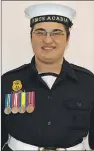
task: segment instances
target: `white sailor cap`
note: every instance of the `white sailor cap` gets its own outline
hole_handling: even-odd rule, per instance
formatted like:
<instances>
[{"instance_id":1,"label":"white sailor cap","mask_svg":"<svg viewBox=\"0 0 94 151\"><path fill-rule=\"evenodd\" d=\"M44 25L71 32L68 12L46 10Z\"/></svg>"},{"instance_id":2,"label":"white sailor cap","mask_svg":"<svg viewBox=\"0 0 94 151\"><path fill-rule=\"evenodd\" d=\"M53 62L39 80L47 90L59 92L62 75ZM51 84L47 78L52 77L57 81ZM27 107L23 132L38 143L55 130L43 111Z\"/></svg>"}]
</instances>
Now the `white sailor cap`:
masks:
<instances>
[{"instance_id":1,"label":"white sailor cap","mask_svg":"<svg viewBox=\"0 0 94 151\"><path fill-rule=\"evenodd\" d=\"M64 24L69 27L71 27L73 25L72 21L76 14L76 11L73 9L67 6L59 4L53 3L42 3L38 4L32 5L25 9L25 11L24 11L26 16L30 19L30 27L33 27L36 23L45 22L56 22Z\"/></svg>"}]
</instances>

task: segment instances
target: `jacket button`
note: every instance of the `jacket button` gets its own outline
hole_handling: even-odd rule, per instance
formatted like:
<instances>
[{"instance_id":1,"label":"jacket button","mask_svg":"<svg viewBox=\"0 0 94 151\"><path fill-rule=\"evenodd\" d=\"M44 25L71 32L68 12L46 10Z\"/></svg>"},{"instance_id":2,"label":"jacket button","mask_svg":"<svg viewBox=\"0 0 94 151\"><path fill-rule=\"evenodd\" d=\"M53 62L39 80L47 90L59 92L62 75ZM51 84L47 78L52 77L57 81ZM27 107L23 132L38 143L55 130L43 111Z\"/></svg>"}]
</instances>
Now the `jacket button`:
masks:
<instances>
[{"instance_id":1,"label":"jacket button","mask_svg":"<svg viewBox=\"0 0 94 151\"><path fill-rule=\"evenodd\" d=\"M51 125L51 121L49 121L48 124L49 127Z\"/></svg>"},{"instance_id":2,"label":"jacket button","mask_svg":"<svg viewBox=\"0 0 94 151\"><path fill-rule=\"evenodd\" d=\"M82 104L79 102L78 101L77 106L81 107Z\"/></svg>"},{"instance_id":3,"label":"jacket button","mask_svg":"<svg viewBox=\"0 0 94 151\"><path fill-rule=\"evenodd\" d=\"M53 98L50 96L48 96L48 99L51 100Z\"/></svg>"}]
</instances>

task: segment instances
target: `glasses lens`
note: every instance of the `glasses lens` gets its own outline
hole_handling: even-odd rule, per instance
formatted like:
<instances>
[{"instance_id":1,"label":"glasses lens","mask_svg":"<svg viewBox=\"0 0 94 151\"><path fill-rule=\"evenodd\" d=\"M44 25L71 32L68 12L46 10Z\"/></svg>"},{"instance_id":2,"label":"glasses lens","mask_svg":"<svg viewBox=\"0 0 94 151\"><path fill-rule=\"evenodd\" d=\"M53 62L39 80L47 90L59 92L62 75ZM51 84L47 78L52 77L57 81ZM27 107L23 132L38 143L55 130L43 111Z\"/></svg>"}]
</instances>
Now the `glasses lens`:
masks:
<instances>
[{"instance_id":1,"label":"glasses lens","mask_svg":"<svg viewBox=\"0 0 94 151\"><path fill-rule=\"evenodd\" d=\"M63 32L59 31L54 31L56 32L51 32L51 37L55 40L62 38L65 34Z\"/></svg>"},{"instance_id":2,"label":"glasses lens","mask_svg":"<svg viewBox=\"0 0 94 151\"><path fill-rule=\"evenodd\" d=\"M42 39L46 36L46 32L45 31L37 30L38 31L34 31L34 34L38 37Z\"/></svg>"}]
</instances>

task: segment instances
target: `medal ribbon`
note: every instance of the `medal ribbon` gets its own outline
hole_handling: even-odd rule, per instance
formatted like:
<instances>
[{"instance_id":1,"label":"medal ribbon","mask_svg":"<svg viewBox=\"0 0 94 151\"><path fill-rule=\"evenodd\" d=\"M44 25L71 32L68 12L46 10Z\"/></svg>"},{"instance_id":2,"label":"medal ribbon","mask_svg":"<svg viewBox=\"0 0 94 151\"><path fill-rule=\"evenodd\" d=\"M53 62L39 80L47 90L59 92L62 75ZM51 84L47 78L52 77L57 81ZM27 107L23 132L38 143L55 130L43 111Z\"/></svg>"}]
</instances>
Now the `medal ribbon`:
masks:
<instances>
[{"instance_id":1,"label":"medal ribbon","mask_svg":"<svg viewBox=\"0 0 94 151\"><path fill-rule=\"evenodd\" d=\"M5 97L5 108L9 107L8 106L8 102L7 104L8 100L8 94L6 94Z\"/></svg>"},{"instance_id":2,"label":"medal ribbon","mask_svg":"<svg viewBox=\"0 0 94 151\"><path fill-rule=\"evenodd\" d=\"M15 93L15 106L18 107L19 107L19 93Z\"/></svg>"},{"instance_id":3,"label":"medal ribbon","mask_svg":"<svg viewBox=\"0 0 94 151\"><path fill-rule=\"evenodd\" d=\"M26 92L26 106L33 105L31 106L35 107L35 92L34 91L32 92Z\"/></svg>"},{"instance_id":4,"label":"medal ribbon","mask_svg":"<svg viewBox=\"0 0 94 151\"><path fill-rule=\"evenodd\" d=\"M21 106L20 105L20 93L17 93L17 107Z\"/></svg>"},{"instance_id":5,"label":"medal ribbon","mask_svg":"<svg viewBox=\"0 0 94 151\"><path fill-rule=\"evenodd\" d=\"M28 107L29 101L29 92L26 92L26 107Z\"/></svg>"},{"instance_id":6,"label":"medal ribbon","mask_svg":"<svg viewBox=\"0 0 94 151\"><path fill-rule=\"evenodd\" d=\"M10 108L12 108L12 94L8 94L10 95Z\"/></svg>"},{"instance_id":7,"label":"medal ribbon","mask_svg":"<svg viewBox=\"0 0 94 151\"><path fill-rule=\"evenodd\" d=\"M35 107L35 92L34 91L32 92L28 92L28 106L31 105L34 107Z\"/></svg>"},{"instance_id":8,"label":"medal ribbon","mask_svg":"<svg viewBox=\"0 0 94 151\"><path fill-rule=\"evenodd\" d=\"M12 108L12 94L6 94L5 97L5 108L9 107Z\"/></svg>"},{"instance_id":9,"label":"medal ribbon","mask_svg":"<svg viewBox=\"0 0 94 151\"><path fill-rule=\"evenodd\" d=\"M10 107L10 94L8 94L8 97L7 106Z\"/></svg>"},{"instance_id":10,"label":"medal ribbon","mask_svg":"<svg viewBox=\"0 0 94 151\"><path fill-rule=\"evenodd\" d=\"M26 98L26 94L27 93L23 92L21 94L21 106L24 106L25 107Z\"/></svg>"},{"instance_id":11,"label":"medal ribbon","mask_svg":"<svg viewBox=\"0 0 94 151\"><path fill-rule=\"evenodd\" d=\"M15 105L15 102L14 104L15 98L15 94L13 92L12 97L12 109Z\"/></svg>"},{"instance_id":12,"label":"medal ribbon","mask_svg":"<svg viewBox=\"0 0 94 151\"><path fill-rule=\"evenodd\" d=\"M35 108L35 92L33 92L35 91L31 92L31 102L33 103L31 103L34 108Z\"/></svg>"}]
</instances>

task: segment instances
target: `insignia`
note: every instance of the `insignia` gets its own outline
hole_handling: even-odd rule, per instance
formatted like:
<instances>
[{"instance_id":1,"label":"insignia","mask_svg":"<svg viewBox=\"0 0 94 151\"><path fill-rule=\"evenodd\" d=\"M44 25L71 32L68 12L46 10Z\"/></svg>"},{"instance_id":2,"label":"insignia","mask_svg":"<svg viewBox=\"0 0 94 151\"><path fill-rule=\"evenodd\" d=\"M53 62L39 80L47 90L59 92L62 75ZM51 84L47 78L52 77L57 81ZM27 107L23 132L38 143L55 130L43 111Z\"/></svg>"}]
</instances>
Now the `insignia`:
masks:
<instances>
[{"instance_id":1,"label":"insignia","mask_svg":"<svg viewBox=\"0 0 94 151\"><path fill-rule=\"evenodd\" d=\"M26 97L27 95L26 102L26 110L28 113L32 113L34 111L35 105L35 92L27 92L27 93Z\"/></svg>"},{"instance_id":2,"label":"insignia","mask_svg":"<svg viewBox=\"0 0 94 151\"><path fill-rule=\"evenodd\" d=\"M4 113L6 114L10 114L11 112L11 94L6 94L5 97L5 106Z\"/></svg>"},{"instance_id":3,"label":"insignia","mask_svg":"<svg viewBox=\"0 0 94 151\"><path fill-rule=\"evenodd\" d=\"M18 91L21 90L22 86L22 84L20 80L16 80L14 81L13 82L12 88L14 91Z\"/></svg>"}]
</instances>

